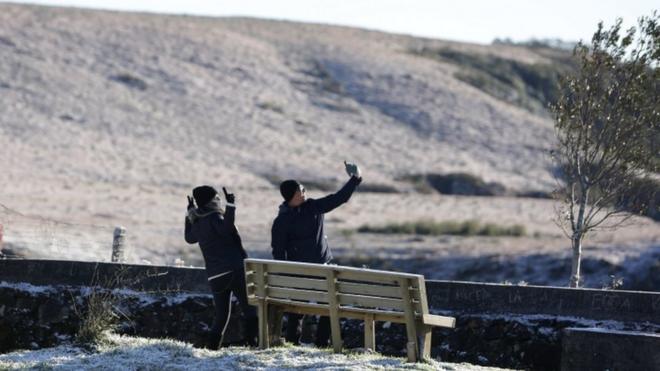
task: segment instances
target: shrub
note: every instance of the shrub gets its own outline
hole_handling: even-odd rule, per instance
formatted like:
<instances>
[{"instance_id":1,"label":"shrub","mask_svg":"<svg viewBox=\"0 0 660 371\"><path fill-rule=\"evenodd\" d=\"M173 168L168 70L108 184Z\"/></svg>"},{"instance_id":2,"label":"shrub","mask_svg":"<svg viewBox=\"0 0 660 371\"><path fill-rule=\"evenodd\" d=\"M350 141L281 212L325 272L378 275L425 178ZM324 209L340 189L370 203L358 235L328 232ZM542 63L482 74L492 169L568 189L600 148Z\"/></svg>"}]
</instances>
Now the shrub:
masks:
<instances>
[{"instance_id":1,"label":"shrub","mask_svg":"<svg viewBox=\"0 0 660 371\"><path fill-rule=\"evenodd\" d=\"M127 73L123 73L111 76L110 75L110 80L112 80L123 84L127 86L138 90L143 91L147 89L147 85L145 81L139 78L134 76Z\"/></svg>"},{"instance_id":2,"label":"shrub","mask_svg":"<svg viewBox=\"0 0 660 371\"><path fill-rule=\"evenodd\" d=\"M428 174L414 174L404 176L398 179L412 183L415 189L423 193L429 193L433 190L443 194L458 195L487 196L501 196L510 193L503 185L495 182L488 183L476 176L466 173L454 173L442 174L430 173Z\"/></svg>"},{"instance_id":3,"label":"shrub","mask_svg":"<svg viewBox=\"0 0 660 371\"><path fill-rule=\"evenodd\" d=\"M114 312L113 307L116 300L112 293L102 289L96 288L92 288L92 292L88 295L86 305L78 314L80 317L80 323L75 336L76 342L87 347L91 347L104 341L106 332L114 330L118 317Z\"/></svg>"},{"instance_id":4,"label":"shrub","mask_svg":"<svg viewBox=\"0 0 660 371\"><path fill-rule=\"evenodd\" d=\"M107 333L114 330L120 317L120 312L117 307L119 303L119 298L113 290L121 287L125 280L127 269L122 267L115 272L109 278L101 279L99 275L99 271L95 269L86 299L82 307L78 307L74 299L74 312L80 319L79 326L75 336L75 341L83 347L91 348L105 341Z\"/></svg>"}]
</instances>

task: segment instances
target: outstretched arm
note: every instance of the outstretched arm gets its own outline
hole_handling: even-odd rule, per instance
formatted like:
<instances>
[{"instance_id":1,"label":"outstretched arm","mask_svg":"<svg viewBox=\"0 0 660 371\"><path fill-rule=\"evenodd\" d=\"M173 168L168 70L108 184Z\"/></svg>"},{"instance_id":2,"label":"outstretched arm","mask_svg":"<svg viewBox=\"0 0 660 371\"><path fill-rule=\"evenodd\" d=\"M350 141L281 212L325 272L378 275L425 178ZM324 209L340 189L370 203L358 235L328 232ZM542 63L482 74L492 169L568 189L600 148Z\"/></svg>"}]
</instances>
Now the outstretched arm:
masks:
<instances>
[{"instance_id":1,"label":"outstretched arm","mask_svg":"<svg viewBox=\"0 0 660 371\"><path fill-rule=\"evenodd\" d=\"M352 175L348 182L337 192L319 199L309 200L310 206L315 212L320 214L329 212L336 208L342 204L347 202L359 184L361 183L362 179Z\"/></svg>"},{"instance_id":2,"label":"outstretched arm","mask_svg":"<svg viewBox=\"0 0 660 371\"><path fill-rule=\"evenodd\" d=\"M235 225L235 213L236 209L235 204L235 195L232 193L228 193L225 187L223 187L223 192L225 196L226 201L226 205L224 218L225 222L231 225Z\"/></svg>"}]
</instances>

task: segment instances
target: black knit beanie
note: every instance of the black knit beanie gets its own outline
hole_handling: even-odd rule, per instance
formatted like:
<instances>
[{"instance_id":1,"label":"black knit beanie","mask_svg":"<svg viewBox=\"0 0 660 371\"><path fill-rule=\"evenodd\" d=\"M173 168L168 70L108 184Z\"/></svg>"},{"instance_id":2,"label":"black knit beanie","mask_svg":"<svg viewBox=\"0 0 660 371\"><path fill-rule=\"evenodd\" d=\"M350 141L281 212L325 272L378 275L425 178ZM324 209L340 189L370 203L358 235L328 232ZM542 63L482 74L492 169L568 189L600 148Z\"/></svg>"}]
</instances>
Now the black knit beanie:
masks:
<instances>
[{"instance_id":1,"label":"black knit beanie","mask_svg":"<svg viewBox=\"0 0 660 371\"><path fill-rule=\"evenodd\" d=\"M198 207L204 206L208 203L217 195L217 191L212 187L207 185L203 185L193 189L193 196Z\"/></svg>"},{"instance_id":2,"label":"black knit beanie","mask_svg":"<svg viewBox=\"0 0 660 371\"><path fill-rule=\"evenodd\" d=\"M299 190L300 184L299 182L295 180L290 179L283 181L280 185L280 192L285 201L288 202L292 199L296 192L297 191Z\"/></svg>"}]
</instances>

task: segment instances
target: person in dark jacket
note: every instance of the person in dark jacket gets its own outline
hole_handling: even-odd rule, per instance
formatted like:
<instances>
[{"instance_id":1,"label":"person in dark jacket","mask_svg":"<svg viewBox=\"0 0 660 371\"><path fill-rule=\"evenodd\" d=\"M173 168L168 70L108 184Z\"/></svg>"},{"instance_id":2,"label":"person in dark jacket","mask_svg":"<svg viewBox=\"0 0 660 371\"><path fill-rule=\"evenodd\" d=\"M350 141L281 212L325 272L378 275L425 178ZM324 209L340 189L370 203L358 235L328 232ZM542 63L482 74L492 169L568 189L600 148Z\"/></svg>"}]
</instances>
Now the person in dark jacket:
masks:
<instances>
[{"instance_id":1,"label":"person in dark jacket","mask_svg":"<svg viewBox=\"0 0 660 371\"><path fill-rule=\"evenodd\" d=\"M327 264L332 261L332 256L324 230L324 214L347 202L362 180L360 171L357 165L344 162L347 172L350 177L347 183L336 193L317 199L307 199L304 186L295 180L286 180L280 184L280 192L285 201L279 206L279 212L273 223L271 244L273 258L277 260L283 260ZM302 315L288 313L285 340L299 345L299 338L298 329ZM317 346L327 346L330 336L330 326L328 317L320 317L315 342Z\"/></svg>"},{"instance_id":2,"label":"person in dark jacket","mask_svg":"<svg viewBox=\"0 0 660 371\"><path fill-rule=\"evenodd\" d=\"M221 201L216 190L212 187L204 185L193 189L194 200L188 196L188 211L185 223L185 241L191 244L199 243L204 259L208 280L213 296L215 311L215 317L211 328L208 334L205 346L210 349L216 349L221 345L231 312L231 293L237 298L244 314L243 318L247 345L256 346L257 327L258 325L255 308L247 303L244 267L243 260L248 257L242 245L241 239L235 224L235 197L233 193L228 193L223 186L227 206L223 212L220 206Z\"/></svg>"}]
</instances>

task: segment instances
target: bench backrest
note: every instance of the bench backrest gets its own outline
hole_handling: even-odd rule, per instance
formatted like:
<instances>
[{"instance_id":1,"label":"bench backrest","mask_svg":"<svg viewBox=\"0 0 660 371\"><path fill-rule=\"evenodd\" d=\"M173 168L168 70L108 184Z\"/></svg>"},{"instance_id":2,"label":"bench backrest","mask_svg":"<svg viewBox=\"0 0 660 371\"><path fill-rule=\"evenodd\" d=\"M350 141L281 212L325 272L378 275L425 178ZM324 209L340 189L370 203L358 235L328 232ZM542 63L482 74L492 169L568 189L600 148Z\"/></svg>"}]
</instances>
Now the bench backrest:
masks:
<instances>
[{"instance_id":1,"label":"bench backrest","mask_svg":"<svg viewBox=\"0 0 660 371\"><path fill-rule=\"evenodd\" d=\"M335 307L344 312L381 314L381 318L404 316L411 308L415 317L429 314L424 277L420 275L329 265L258 259L245 259L247 294L252 299L266 299L271 303L291 304L321 309Z\"/></svg>"}]
</instances>

